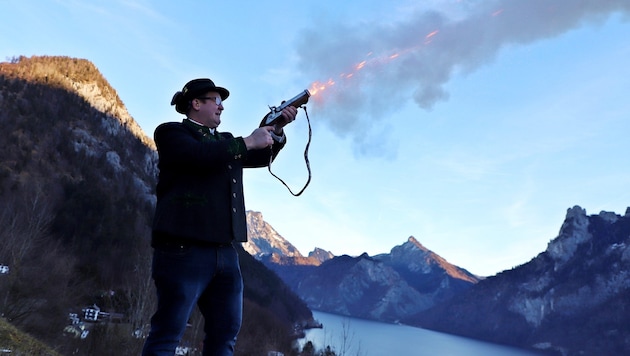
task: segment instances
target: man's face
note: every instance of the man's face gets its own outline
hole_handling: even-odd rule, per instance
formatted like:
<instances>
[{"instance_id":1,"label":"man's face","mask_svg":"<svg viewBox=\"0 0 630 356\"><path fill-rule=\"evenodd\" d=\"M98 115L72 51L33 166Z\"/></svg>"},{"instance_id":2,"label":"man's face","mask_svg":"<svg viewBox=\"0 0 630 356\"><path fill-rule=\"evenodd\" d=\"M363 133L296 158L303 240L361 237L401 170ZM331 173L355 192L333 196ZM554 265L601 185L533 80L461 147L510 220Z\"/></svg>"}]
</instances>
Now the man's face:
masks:
<instances>
[{"instance_id":1,"label":"man's face","mask_svg":"<svg viewBox=\"0 0 630 356\"><path fill-rule=\"evenodd\" d=\"M204 95L197 98L192 101L193 112L195 117L190 117L210 128L217 128L221 122L220 116L224 108L222 104L220 95L216 92L209 92Z\"/></svg>"}]
</instances>

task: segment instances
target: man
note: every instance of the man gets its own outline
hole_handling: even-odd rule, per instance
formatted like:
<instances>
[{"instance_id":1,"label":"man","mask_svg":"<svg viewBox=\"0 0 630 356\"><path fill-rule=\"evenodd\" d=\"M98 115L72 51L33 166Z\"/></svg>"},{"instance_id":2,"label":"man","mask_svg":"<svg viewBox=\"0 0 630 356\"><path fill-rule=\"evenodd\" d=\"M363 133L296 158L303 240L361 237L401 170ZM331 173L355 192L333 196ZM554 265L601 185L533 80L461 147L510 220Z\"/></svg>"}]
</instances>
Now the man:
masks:
<instances>
[{"instance_id":1,"label":"man","mask_svg":"<svg viewBox=\"0 0 630 356\"><path fill-rule=\"evenodd\" d=\"M217 131L224 108L222 103L229 95L229 91L204 78L190 81L173 98L171 103L179 113L187 115L183 122L162 123L155 131L155 140L159 156L159 177L156 190L157 202L153 225L152 244L154 249L152 274L157 292L158 307L151 320L151 330L143 348L143 355L174 355L195 304L197 304L204 318L205 337L203 355L232 355L242 318L242 300L243 284L237 254L232 243L246 241L246 217L243 194L242 168L267 166L287 142L282 128L295 119L298 110L292 106L283 110L281 119L276 125L257 128L248 137L234 137L231 133Z\"/></svg>"}]
</instances>

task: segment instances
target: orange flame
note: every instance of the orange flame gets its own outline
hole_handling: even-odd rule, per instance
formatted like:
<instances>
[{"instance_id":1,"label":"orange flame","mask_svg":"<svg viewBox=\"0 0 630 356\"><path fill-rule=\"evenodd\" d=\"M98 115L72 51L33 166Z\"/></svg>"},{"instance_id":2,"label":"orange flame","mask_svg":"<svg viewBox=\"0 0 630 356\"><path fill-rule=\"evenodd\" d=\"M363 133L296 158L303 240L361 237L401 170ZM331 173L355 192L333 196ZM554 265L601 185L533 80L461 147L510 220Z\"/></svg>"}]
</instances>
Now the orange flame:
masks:
<instances>
[{"instance_id":1,"label":"orange flame","mask_svg":"<svg viewBox=\"0 0 630 356\"><path fill-rule=\"evenodd\" d=\"M317 94L317 93L325 90L329 87L333 86L335 84L334 80L330 79L328 81L324 83L317 81L312 83L309 89L309 91L312 97L313 96Z\"/></svg>"}]
</instances>

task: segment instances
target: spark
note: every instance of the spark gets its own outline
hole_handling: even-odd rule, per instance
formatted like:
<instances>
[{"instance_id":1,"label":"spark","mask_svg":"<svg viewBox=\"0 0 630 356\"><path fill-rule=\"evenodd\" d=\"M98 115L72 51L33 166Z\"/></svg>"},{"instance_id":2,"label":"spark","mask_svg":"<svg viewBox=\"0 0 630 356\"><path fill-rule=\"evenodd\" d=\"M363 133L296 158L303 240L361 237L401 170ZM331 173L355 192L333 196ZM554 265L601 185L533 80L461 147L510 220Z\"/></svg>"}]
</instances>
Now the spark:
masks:
<instances>
[{"instance_id":1,"label":"spark","mask_svg":"<svg viewBox=\"0 0 630 356\"><path fill-rule=\"evenodd\" d=\"M434 31L433 31L425 36L426 39L429 39L434 36L440 31L436 30Z\"/></svg>"}]
</instances>

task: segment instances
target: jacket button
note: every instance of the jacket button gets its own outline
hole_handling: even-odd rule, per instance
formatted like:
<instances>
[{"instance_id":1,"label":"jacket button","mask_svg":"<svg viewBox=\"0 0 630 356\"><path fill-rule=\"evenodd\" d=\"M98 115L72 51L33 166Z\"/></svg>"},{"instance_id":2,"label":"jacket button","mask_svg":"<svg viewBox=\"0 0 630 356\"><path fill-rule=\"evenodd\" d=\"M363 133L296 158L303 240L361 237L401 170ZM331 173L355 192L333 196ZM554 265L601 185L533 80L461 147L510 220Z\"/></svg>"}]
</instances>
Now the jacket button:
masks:
<instances>
[{"instance_id":1,"label":"jacket button","mask_svg":"<svg viewBox=\"0 0 630 356\"><path fill-rule=\"evenodd\" d=\"M237 211L237 210L238 209L234 208L232 209L235 214Z\"/></svg>"}]
</instances>

